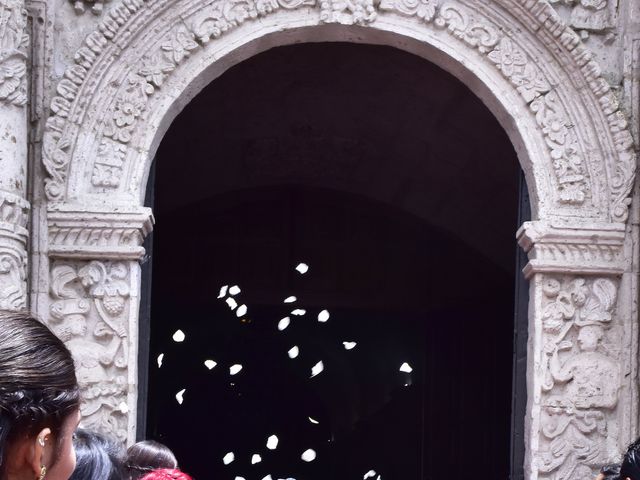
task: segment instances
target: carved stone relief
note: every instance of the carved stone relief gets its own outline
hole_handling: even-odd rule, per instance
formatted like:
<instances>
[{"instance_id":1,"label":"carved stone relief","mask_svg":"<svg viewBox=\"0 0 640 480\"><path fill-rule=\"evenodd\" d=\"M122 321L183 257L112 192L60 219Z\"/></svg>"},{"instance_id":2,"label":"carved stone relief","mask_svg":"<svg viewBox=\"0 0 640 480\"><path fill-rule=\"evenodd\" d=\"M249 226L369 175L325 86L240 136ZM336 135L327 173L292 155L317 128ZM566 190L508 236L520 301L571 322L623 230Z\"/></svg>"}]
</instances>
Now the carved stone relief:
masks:
<instances>
[{"instance_id":1,"label":"carved stone relief","mask_svg":"<svg viewBox=\"0 0 640 480\"><path fill-rule=\"evenodd\" d=\"M27 51L29 43L29 38L25 31L27 20L27 14L22 0L0 0L0 102L8 103L19 106L25 105L27 101L26 70Z\"/></svg>"},{"instance_id":2,"label":"carved stone relief","mask_svg":"<svg viewBox=\"0 0 640 480\"><path fill-rule=\"evenodd\" d=\"M543 302L541 314L543 355L540 370L542 377L540 452L537 465L541 478L556 480L581 480L594 477L598 468L610 461L617 452L616 438L618 429L616 413L621 385L620 353L623 327L616 321L617 280L608 278L564 277L545 276L542 284Z\"/></svg>"},{"instance_id":3,"label":"carved stone relief","mask_svg":"<svg viewBox=\"0 0 640 480\"><path fill-rule=\"evenodd\" d=\"M82 425L88 429L116 435L122 442L128 439L128 399L129 391L127 367L128 362L129 322L127 307L130 300L129 269L126 263L110 261L91 261L85 262L55 261L51 266L50 293L51 298L49 324L52 329L66 344L73 353L83 400L81 407Z\"/></svg>"},{"instance_id":4,"label":"carved stone relief","mask_svg":"<svg viewBox=\"0 0 640 480\"><path fill-rule=\"evenodd\" d=\"M617 11L617 1L613 0L551 0L551 3L558 5L565 5L571 8L569 22L572 27L579 29L598 31L613 27Z\"/></svg>"},{"instance_id":5,"label":"carved stone relief","mask_svg":"<svg viewBox=\"0 0 640 480\"><path fill-rule=\"evenodd\" d=\"M4 192L0 192L0 310L6 310L13 311L25 308L27 303L27 271L26 241L28 233L26 229L28 220L29 204L18 196Z\"/></svg>"},{"instance_id":6,"label":"carved stone relief","mask_svg":"<svg viewBox=\"0 0 640 480\"><path fill-rule=\"evenodd\" d=\"M379 15L398 15L417 19L431 28L444 30L467 46L480 52L496 71L510 82L527 105L547 148L546 169L554 176L554 193L538 192L541 197L553 196L558 205L573 213L584 207L584 216L607 210L611 220L624 221L628 216L629 196L635 175L635 163L631 140L624 118L618 111L617 102L589 52L583 46L578 35L566 27L548 4L505 0L499 1L514 12L524 8L528 21L541 21L550 34L541 37L552 49L563 48L571 59L566 71L577 72L596 100L590 104L600 106L604 122L608 125L616 154L602 153L599 161L611 161L607 166L594 163L592 132L577 132L588 124L574 119L575 111L562 89L556 88L559 79L547 71L531 54L522 35L512 35L511 29L499 25L495 19L481 13L475 2L428 0L383 0L378 6L369 0L352 2L303 0L215 0L202 5L198 11L172 24L157 40L149 41L140 52L119 56L127 59L125 80L110 82L113 91L101 103L107 102L107 107L95 110L105 117L98 119L97 140L84 155L93 159L90 178L93 192L104 193L139 187L128 185L139 158L142 131L148 131L150 105L169 77L190 57L201 54L206 45L242 24L278 11L309 7L319 9L319 22L367 25L374 29ZM68 69L58 87L58 95L53 101L44 141L43 161L50 176L45 182L48 200L59 201L65 199L68 171L80 125L67 119L81 117L88 105L87 97L98 82L89 74L106 53L134 13L144 12L146 5L137 0L124 0L121 4L111 10L98 30L89 36L75 57L76 65Z\"/></svg>"}]
</instances>

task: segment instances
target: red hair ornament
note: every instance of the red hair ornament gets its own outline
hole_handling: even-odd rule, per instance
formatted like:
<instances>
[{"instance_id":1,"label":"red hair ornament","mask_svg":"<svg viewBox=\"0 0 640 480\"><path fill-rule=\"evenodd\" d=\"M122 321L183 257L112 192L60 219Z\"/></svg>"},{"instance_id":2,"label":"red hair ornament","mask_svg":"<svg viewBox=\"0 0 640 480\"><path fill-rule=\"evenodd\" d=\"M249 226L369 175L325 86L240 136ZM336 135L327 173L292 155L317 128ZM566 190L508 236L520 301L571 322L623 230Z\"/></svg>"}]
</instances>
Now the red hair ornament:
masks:
<instances>
[{"instance_id":1,"label":"red hair ornament","mask_svg":"<svg viewBox=\"0 0 640 480\"><path fill-rule=\"evenodd\" d=\"M156 469L143 476L140 480L193 480L192 477L178 469Z\"/></svg>"}]
</instances>

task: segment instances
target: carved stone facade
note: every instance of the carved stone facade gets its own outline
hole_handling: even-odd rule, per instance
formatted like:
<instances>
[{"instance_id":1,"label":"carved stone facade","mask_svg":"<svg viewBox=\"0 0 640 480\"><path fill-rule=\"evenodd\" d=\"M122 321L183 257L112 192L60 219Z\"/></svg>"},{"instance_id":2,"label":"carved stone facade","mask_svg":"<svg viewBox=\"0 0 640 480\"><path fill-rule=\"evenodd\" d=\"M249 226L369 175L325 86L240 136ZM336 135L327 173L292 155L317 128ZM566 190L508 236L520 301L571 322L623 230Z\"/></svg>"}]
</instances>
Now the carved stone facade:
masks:
<instances>
[{"instance_id":1,"label":"carved stone facade","mask_svg":"<svg viewBox=\"0 0 640 480\"><path fill-rule=\"evenodd\" d=\"M34 0L0 0L0 309L18 309L30 304L73 349L86 401L82 409L85 424L131 441L135 438L137 386L137 330L142 244L153 223L152 213L141 206L151 161L166 128L181 109L199 90L235 63L271 46L310 41L346 41L383 44L406 49L445 68L469 85L498 117L515 145L531 193L533 221L522 226L517 238L531 259L525 270L531 285L526 471L529 479L567 480L589 477L600 463L614 459L626 443L639 434L637 400L638 201L634 193L636 158L632 132L638 132L640 24L633 23L640 9L635 0L359 0L116 0L56 0L51 8ZM88 8L96 15L79 15Z\"/></svg>"}]
</instances>

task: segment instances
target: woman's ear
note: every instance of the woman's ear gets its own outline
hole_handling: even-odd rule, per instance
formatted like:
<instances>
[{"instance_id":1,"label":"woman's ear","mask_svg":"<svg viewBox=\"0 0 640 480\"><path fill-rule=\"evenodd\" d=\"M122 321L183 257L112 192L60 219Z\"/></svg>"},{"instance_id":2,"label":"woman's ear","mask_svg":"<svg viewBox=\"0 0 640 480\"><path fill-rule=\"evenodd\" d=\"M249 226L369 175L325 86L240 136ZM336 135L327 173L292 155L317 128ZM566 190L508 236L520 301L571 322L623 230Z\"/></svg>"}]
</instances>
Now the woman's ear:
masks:
<instances>
[{"instance_id":1,"label":"woman's ear","mask_svg":"<svg viewBox=\"0 0 640 480\"><path fill-rule=\"evenodd\" d=\"M44 478L47 467L51 465L51 461L53 457L53 440L50 428L44 428L33 438L32 449L33 454L30 463L30 465L34 472L37 479Z\"/></svg>"}]
</instances>

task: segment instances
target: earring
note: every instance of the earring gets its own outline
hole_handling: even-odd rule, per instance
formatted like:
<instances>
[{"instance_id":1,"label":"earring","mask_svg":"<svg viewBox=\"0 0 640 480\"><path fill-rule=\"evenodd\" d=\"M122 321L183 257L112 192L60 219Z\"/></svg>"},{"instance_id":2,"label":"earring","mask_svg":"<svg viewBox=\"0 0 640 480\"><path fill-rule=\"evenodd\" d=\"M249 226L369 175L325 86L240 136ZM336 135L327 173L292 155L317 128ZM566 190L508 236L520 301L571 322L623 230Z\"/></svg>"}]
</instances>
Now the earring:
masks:
<instances>
[{"instance_id":1,"label":"earring","mask_svg":"<svg viewBox=\"0 0 640 480\"><path fill-rule=\"evenodd\" d=\"M47 470L46 466L42 465L41 468L40 474L38 478L38 480L44 480L47 472Z\"/></svg>"}]
</instances>

